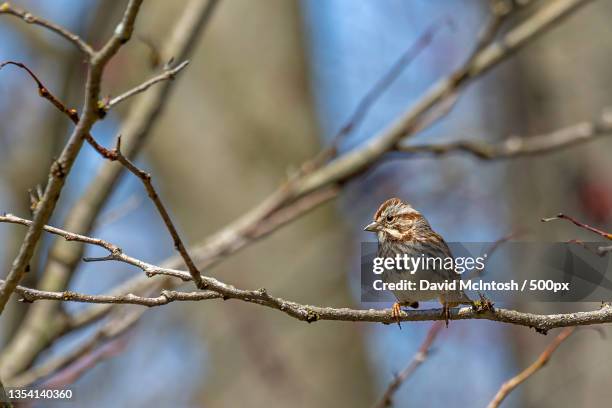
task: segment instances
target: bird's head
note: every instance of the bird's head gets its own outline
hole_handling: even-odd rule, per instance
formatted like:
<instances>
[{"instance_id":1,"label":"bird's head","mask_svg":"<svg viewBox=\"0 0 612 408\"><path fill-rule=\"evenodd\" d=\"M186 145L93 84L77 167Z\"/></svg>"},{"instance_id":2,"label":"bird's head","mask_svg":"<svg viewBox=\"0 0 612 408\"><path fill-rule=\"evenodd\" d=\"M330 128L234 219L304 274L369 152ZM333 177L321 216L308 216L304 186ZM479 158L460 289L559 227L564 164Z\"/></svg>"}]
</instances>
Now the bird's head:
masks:
<instances>
[{"instance_id":1,"label":"bird's head","mask_svg":"<svg viewBox=\"0 0 612 408\"><path fill-rule=\"evenodd\" d=\"M377 233L379 242L392 241L406 241L410 240L414 230L422 223L426 222L421 214L408 204L397 198L391 198L384 202L375 213L373 222L367 225L363 230Z\"/></svg>"}]
</instances>

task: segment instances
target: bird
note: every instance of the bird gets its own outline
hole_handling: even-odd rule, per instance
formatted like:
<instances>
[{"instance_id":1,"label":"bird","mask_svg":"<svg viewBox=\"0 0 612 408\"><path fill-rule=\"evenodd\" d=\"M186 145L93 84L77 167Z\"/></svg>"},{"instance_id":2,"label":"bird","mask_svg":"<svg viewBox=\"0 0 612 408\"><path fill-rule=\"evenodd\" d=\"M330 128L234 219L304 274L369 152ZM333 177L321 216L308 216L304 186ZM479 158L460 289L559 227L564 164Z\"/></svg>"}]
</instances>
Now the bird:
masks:
<instances>
[{"instance_id":1,"label":"bird","mask_svg":"<svg viewBox=\"0 0 612 408\"><path fill-rule=\"evenodd\" d=\"M444 308L442 314L447 326L450 318L450 309L461 304L474 304L457 283L454 290L420 290L419 280L425 279L430 282L438 283L459 281L461 276L452 269L443 267L443 262L448 259L455 260L444 238L433 230L424 216L410 205L398 198L391 198L382 203L374 215L373 222L364 227L365 231L376 233L378 242L377 256L383 258L394 258L398 255L402 256L428 258L434 259L441 258L438 262L427 262L427 267L423 269L424 264L412 271L394 268L386 269L382 274L382 281L388 283L395 283L405 280L416 282L416 290L392 290L397 300L393 305L391 313L400 327L401 306L409 306L415 309L419 307L419 302L438 299Z\"/></svg>"}]
</instances>

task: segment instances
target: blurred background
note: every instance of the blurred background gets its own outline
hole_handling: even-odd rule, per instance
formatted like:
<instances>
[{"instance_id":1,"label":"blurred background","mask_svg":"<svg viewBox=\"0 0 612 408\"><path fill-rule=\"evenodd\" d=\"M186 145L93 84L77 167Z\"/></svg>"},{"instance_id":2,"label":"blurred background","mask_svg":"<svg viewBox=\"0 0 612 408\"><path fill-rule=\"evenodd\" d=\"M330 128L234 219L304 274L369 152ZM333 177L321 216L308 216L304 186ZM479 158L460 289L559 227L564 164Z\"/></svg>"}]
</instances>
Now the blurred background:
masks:
<instances>
[{"instance_id":1,"label":"blurred background","mask_svg":"<svg viewBox=\"0 0 612 408\"><path fill-rule=\"evenodd\" d=\"M428 47L407 67L341 147L342 152L373 136L413 103L431 84L464 62L489 14L489 1L365 0L221 0L193 50L189 67L180 74L137 162L151 173L185 240L194 245L261 202L295 168L318 152L344 124L368 90L432 23L440 26ZM359 243L375 239L361 231L381 202L395 195L412 203L448 241L493 241L513 231L526 231L530 239L563 241L594 238L566 223L540 224L540 218L564 212L608 231L612 230L612 140L604 139L551 154L505 161L481 161L467 155L390 158L346 185L339 199L320 207L205 273L242 288L266 287L273 295L303 303L341 307L371 307L359 301ZM149 310L109 356L75 380L73 404L80 407L123 406L372 406L396 373L408 364L432 323L426 322L392 326L325 321L308 325L273 310L238 301L177 303ZM463 91L454 111L414 140L427 143L475 139L493 143L515 135L537 135L598 116L612 101L609 67L612 62L612 1L590 3ZM404 384L395 397L396 406L485 406L503 382L531 363L552 339L529 329L485 321L458 321L441 332L426 363ZM45 182L50 163L58 154L73 125L39 97L31 80L21 71L8 66L0 71L0 209L29 219L28 189ZM504 406L607 406L612 398L612 350L608 327L604 338L592 330L582 330L568 340L547 367L514 392ZM54 93L71 106L81 106L86 67L77 49L56 36L12 17L0 16L0 60L24 61ZM95 222L92 235L114 242L131 255L156 264L174 254L172 243L138 179L123 176ZM187 1L148 0L141 10L133 40L108 64L102 94L116 95L154 75L152 59L186 6ZM51 2L16 0L11 3L67 27L98 47L112 34L126 1L58 0ZM120 263L80 264L69 289L100 294L141 272ZM102 159L85 145L67 184L51 223L60 227L102 164ZM93 136L110 147L140 95L120 106L94 127ZM0 319L0 345L7 345L32 306L14 301ZM0 265L7 271L26 229L4 224L0 226ZM23 285L37 287L53 238L46 235ZM68 351L94 328L89 328L64 337L39 357L38 363ZM594 309L594 304L532 304L526 310L543 313ZM511 20L518 22L548 1L535 1ZM65 304L67 312L82 310L84 305ZM96 256L100 251L87 247L85 255Z\"/></svg>"}]
</instances>

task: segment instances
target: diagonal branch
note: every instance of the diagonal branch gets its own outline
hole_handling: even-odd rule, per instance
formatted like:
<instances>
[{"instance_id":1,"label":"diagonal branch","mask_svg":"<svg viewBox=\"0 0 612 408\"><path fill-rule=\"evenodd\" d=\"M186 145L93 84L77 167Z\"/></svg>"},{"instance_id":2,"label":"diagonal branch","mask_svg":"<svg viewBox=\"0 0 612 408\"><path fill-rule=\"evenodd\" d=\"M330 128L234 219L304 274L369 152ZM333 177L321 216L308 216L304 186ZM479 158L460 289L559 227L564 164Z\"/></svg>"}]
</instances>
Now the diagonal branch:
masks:
<instances>
[{"instance_id":1,"label":"diagonal branch","mask_svg":"<svg viewBox=\"0 0 612 408\"><path fill-rule=\"evenodd\" d=\"M223 256L228 256L252 242L251 231L256 228L270 216L295 200L331 185L338 186L355 177L372 166L387 152L395 149L397 144L407 135L413 135L416 130L421 130L422 120L427 121L427 114L446 101L454 98L456 91L502 61L546 29L579 6L588 3L583 0L559 0L544 7L506 34L496 43L484 47L480 41L476 49L481 48L465 64L453 73L432 86L420 100L390 127L361 145L341 156L317 170L293 177L259 205L234 222L222 229L192 251L192 255L201 268L209 267ZM494 16L494 21L498 20L500 16ZM486 38L493 38L489 33Z\"/></svg>"},{"instance_id":2,"label":"diagonal branch","mask_svg":"<svg viewBox=\"0 0 612 408\"><path fill-rule=\"evenodd\" d=\"M140 169L121 152L121 137L119 135L115 149L107 156L105 147L100 150L96 149L102 156L107 158L112 161L117 161L129 171L140 179L146 190L149 197L154 204L173 240L175 248L183 259L197 288L202 289L205 287L201 279L200 273L188 252L166 208L153 185L150 174Z\"/></svg>"},{"instance_id":3,"label":"diagonal branch","mask_svg":"<svg viewBox=\"0 0 612 408\"><path fill-rule=\"evenodd\" d=\"M564 219L569 221L581 228L585 229L589 231L605 238L612 241L612 234L594 227L588 225L579 221L572 217L561 213L556 216L549 218L543 218L541 222L548 222L559 219Z\"/></svg>"},{"instance_id":4,"label":"diagonal branch","mask_svg":"<svg viewBox=\"0 0 612 408\"><path fill-rule=\"evenodd\" d=\"M95 53L94 49L77 35L71 32L65 28L47 20L33 15L25 10L14 7L8 2L5 2L0 5L0 14L5 14L14 16L21 19L27 23L37 25L45 28L61 36L73 44L78 48L90 59Z\"/></svg>"},{"instance_id":5,"label":"diagonal branch","mask_svg":"<svg viewBox=\"0 0 612 408\"><path fill-rule=\"evenodd\" d=\"M202 283L199 279L200 275L198 270L188 253L168 212L161 200L152 183L150 174L141 170L130 161L120 150L121 141L121 137L118 138L116 148L112 151L107 149L98 143L88 131L84 136L88 142L102 157L113 161L117 161L142 181L148 195L155 205L167 228L174 242L175 247L185 262L198 288L202 288ZM37 84L40 96L48 100L61 112L68 116L74 123L78 123L79 117L75 109L69 109L45 87L35 74L25 64L9 61L4 63L0 64L0 69L6 65L15 65L27 71ZM144 88L133 90L120 97L119 102L129 97L145 90L155 83L165 79L170 79L179 71L187 65L186 61L174 69L168 70L163 74L144 84ZM103 108L104 114L111 105L111 102Z\"/></svg>"},{"instance_id":6,"label":"diagonal branch","mask_svg":"<svg viewBox=\"0 0 612 408\"><path fill-rule=\"evenodd\" d=\"M571 222L575 225L583 229L587 230L604 238L608 240L612 240L612 233L610 233L586 224L570 216L561 213L554 217L548 218L544 218L540 221L544 222L548 222L559 219L563 219L567 220ZM608 253L612 252L612 245L608 246L602 246L598 247L596 252L599 256L603 256ZM580 244L584 244L581 241L573 240L569 242L575 242ZM591 248L586 247L587 249Z\"/></svg>"},{"instance_id":7,"label":"diagonal branch","mask_svg":"<svg viewBox=\"0 0 612 408\"><path fill-rule=\"evenodd\" d=\"M168 67L163 70L163 72L130 90L112 99L104 105L104 110L107 111L129 98L137 94L144 92L152 86L160 82L168 80L173 80L177 74L189 64L189 61L184 61L173 68Z\"/></svg>"},{"instance_id":8,"label":"diagonal branch","mask_svg":"<svg viewBox=\"0 0 612 408\"><path fill-rule=\"evenodd\" d=\"M83 113L58 159L53 163L49 172L47 185L43 196L34 211L33 223L29 228L5 281L0 288L0 314L1 314L12 293L25 273L40 237L44 226L52 215L68 175L79 153L86 136L98 118L97 105L103 72L106 64L124 43L128 41L133 31L136 17L143 0L131 0L128 4L122 21L113 35L103 48L92 56L87 76L85 101Z\"/></svg>"},{"instance_id":9,"label":"diagonal branch","mask_svg":"<svg viewBox=\"0 0 612 408\"><path fill-rule=\"evenodd\" d=\"M568 327L561 332L548 346L541 354L536 361L516 376L504 383L487 407L488 408L497 408L512 391L517 387L542 368L550 359L559 346L575 331L576 327Z\"/></svg>"},{"instance_id":10,"label":"diagonal branch","mask_svg":"<svg viewBox=\"0 0 612 408\"><path fill-rule=\"evenodd\" d=\"M368 113L372 106L380 97L395 81L405 68L413 62L431 43L435 35L443 25L442 23L450 24L450 21L445 20L433 24L426 29L417 39L399 58L388 70L372 87L359 102L349 118L332 139L333 149L337 150L340 144L346 136L353 132L362 122Z\"/></svg>"},{"instance_id":11,"label":"diagonal branch","mask_svg":"<svg viewBox=\"0 0 612 408\"><path fill-rule=\"evenodd\" d=\"M74 369L77 372L69 377L78 377L88 368L96 364L97 360L105 357L96 352L102 345L115 339L134 326L137 322L138 314L132 311L123 316L105 323L85 340L65 354L59 356L48 360L26 371L11 379L11 385L15 387L22 387L31 386L43 379L46 379L44 386L49 386L49 383L54 383L54 380L48 378L90 354L95 358L83 367ZM59 387L57 384L51 388Z\"/></svg>"},{"instance_id":12,"label":"diagonal branch","mask_svg":"<svg viewBox=\"0 0 612 408\"><path fill-rule=\"evenodd\" d=\"M429 356L430 350L438 334L443 326L442 322L435 322L430 327L423 342L414 356L411 362L399 373L394 377L393 381L389 383L381 398L374 406L376 408L385 408L392 405L392 398L399 388L416 370L427 358Z\"/></svg>"},{"instance_id":13,"label":"diagonal branch","mask_svg":"<svg viewBox=\"0 0 612 408\"><path fill-rule=\"evenodd\" d=\"M26 71L37 84L39 95L50 102L54 106L62 113L69 117L69 118L75 125L79 123L80 118L77 110L73 108L69 108L62 102L51 92L48 89L34 73L32 70L22 63L13 61L7 61L0 64L0 70L5 66L10 65L16 66ZM89 144L97 150L104 153L102 154L106 157L110 156L110 152L97 142L91 134L90 132L86 132L83 137ZM98 114L103 113L98 110Z\"/></svg>"}]
</instances>

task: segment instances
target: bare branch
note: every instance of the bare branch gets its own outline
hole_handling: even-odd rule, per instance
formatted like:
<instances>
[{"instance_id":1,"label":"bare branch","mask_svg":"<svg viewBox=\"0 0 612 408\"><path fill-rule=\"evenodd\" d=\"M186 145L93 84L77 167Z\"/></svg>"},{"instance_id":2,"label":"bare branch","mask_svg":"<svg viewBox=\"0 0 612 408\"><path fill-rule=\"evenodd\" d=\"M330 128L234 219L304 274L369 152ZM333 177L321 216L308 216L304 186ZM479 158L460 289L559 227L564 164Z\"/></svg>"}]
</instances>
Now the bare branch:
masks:
<instances>
[{"instance_id":1,"label":"bare branch","mask_svg":"<svg viewBox=\"0 0 612 408\"><path fill-rule=\"evenodd\" d=\"M188 253L171 219L169 214L158 195L151 181L151 176L147 173L139 169L126 157L121 152L120 148L121 138L118 139L116 148L112 151L107 149L98 143L89 132L85 132L84 137L95 150L103 157L112 161L117 161L141 180L149 196L155 205L172 237L176 248L184 260L193 277L197 287L202 288L199 279L200 274ZM41 96L49 101L61 112L65 114L76 124L79 120L79 116L75 109L69 109L45 87L35 74L25 65L19 63L10 61L0 64L0 69L4 66L9 64L17 66L27 71L37 84ZM172 78L174 74L187 65L186 61L173 70L169 70L164 74L154 79L153 83L149 83L143 88L136 91L131 91L121 97L120 101L125 99L130 96L142 91L164 78ZM108 110L104 106L104 113Z\"/></svg>"},{"instance_id":2,"label":"bare branch","mask_svg":"<svg viewBox=\"0 0 612 408\"><path fill-rule=\"evenodd\" d=\"M25 70L36 83L38 88L39 95L43 98L51 102L59 111L67 116L75 125L79 123L79 115L76 109L72 108L69 108L44 86L40 79L33 73L33 71L24 64L19 62L9 61L0 64L0 69L7 65L13 65ZM86 132L83 137L90 145L106 158L110 158L112 154L111 152L97 142L90 132ZM106 111L98 107L98 111L97 114L101 116L105 115ZM39 199L31 200L36 204Z\"/></svg>"},{"instance_id":3,"label":"bare branch","mask_svg":"<svg viewBox=\"0 0 612 408\"><path fill-rule=\"evenodd\" d=\"M85 102L82 115L73 131L60 156L52 165L49 174L47 185L42 198L35 209L33 222L30 226L5 281L0 288L0 315L9 298L28 268L29 263L44 227L54 210L68 175L85 139L91 128L98 118L97 103L100 91L100 84L105 65L112 56L117 52L121 45L128 41L132 33L136 17L142 0L131 0L128 5L122 21L111 38L101 50L92 56L87 78Z\"/></svg>"},{"instance_id":4,"label":"bare branch","mask_svg":"<svg viewBox=\"0 0 612 408\"><path fill-rule=\"evenodd\" d=\"M144 92L152 86L160 82L167 80L173 80L177 74L189 64L189 61L184 61L173 68L165 68L163 72L132 89L112 99L105 105L104 109L107 111L129 98L137 94Z\"/></svg>"},{"instance_id":5,"label":"bare branch","mask_svg":"<svg viewBox=\"0 0 612 408\"><path fill-rule=\"evenodd\" d=\"M51 300L98 303L137 304L145 306L156 306L174 301L185 301L219 299L235 299L276 309L296 319L309 322L323 320L377 322L390 324L396 322L389 309L379 310L363 310L344 308L335 308L306 305L271 296L265 289L251 290L239 289L211 277L201 276L201 280L208 291L188 293L180 292L166 292L155 298L146 298L130 294L98 295L86 295L69 291L59 292L41 291L22 287L18 289L26 301ZM504 309L485 310L481 311L470 307L455 309L451 312L451 320L484 319L536 328L538 332L544 333L552 328L605 323L612 323L612 307L604 303L601 309L594 311L547 315L540 315ZM147 276L166 275L185 281L193 280L189 272L154 265L127 255L120 250L115 250L104 260L115 260L135 266L145 272ZM410 321L445 320L442 308L429 310L401 311L400 321ZM44 227L48 232L75 240L89 243L108 249L117 247L109 243L65 231L52 227ZM30 225L30 221L7 215L0 218L0 222L8 222L25 225ZM133 281L130 285L139 284Z\"/></svg>"},{"instance_id":6,"label":"bare branch","mask_svg":"<svg viewBox=\"0 0 612 408\"><path fill-rule=\"evenodd\" d=\"M437 156L457 152L469 153L482 160L506 159L548 153L597 139L604 136L610 136L612 132L612 116L609 111L599 122L584 122L561 129L548 134L526 137L512 137L499 144L493 144L471 141L459 141L446 144L418 145L414 146L406 145L397 146L398 151L406 153L427 153Z\"/></svg>"},{"instance_id":7,"label":"bare branch","mask_svg":"<svg viewBox=\"0 0 612 408\"><path fill-rule=\"evenodd\" d=\"M56 292L44 291L18 286L15 292L22 296L22 301L28 303L40 300L47 300L68 301L82 303L109 304L128 304L152 307L165 305L174 301L197 301L223 298L221 294L211 291L184 292L168 290L163 290L159 296L155 297L147 297L135 295L130 293L123 295L91 295L70 291Z\"/></svg>"},{"instance_id":8,"label":"bare branch","mask_svg":"<svg viewBox=\"0 0 612 408\"><path fill-rule=\"evenodd\" d=\"M30 365L38 353L67 331L86 325L102 317L110 310L107 305L96 305L81 313L73 319L58 319L56 315L62 315L56 307L34 304L30 309L22 324L0 356L0 371L6 376L12 376ZM126 156L132 158L138 153L165 106L170 100L169 96L175 81L166 81L151 89L134 103L122 125L121 133L124 137L122 149ZM187 58L212 16L219 0L191 0L185 7L179 19L161 47L162 60L169 61L172 57L179 61ZM98 213L112 192L123 168L106 161L87 190L68 213L65 223L66 229L82 233L86 233L90 231ZM63 240L54 240L41 279L41 289L61 291L65 289L82 255L83 246L78 244L67 245ZM141 288L143 292L151 292L157 288L157 283L145 282L131 282L116 289L121 290L132 287ZM45 337L38 336L40 332L46 333Z\"/></svg>"},{"instance_id":9,"label":"bare branch","mask_svg":"<svg viewBox=\"0 0 612 408\"><path fill-rule=\"evenodd\" d=\"M496 43L486 46L474 54L465 65L437 83L405 114L388 129L351 151L315 171L297 175L280 187L263 202L232 223L228 225L191 251L192 256L200 268L206 268L241 249L255 240L252 230L256 230L277 212L296 200L306 197L330 186L337 187L376 163L383 154L394 149L399 141L408 134L412 134L417 129L422 129L423 121L431 124L431 118L426 117L431 109L454 99L457 90L470 81L502 61L512 53L579 6L586 4L588 0L561 0L547 5L506 34ZM476 49L482 47L483 41L493 36L488 34L480 38ZM176 265L173 259L166 263ZM501 18L496 15L495 20Z\"/></svg>"},{"instance_id":10,"label":"bare branch","mask_svg":"<svg viewBox=\"0 0 612 408\"><path fill-rule=\"evenodd\" d=\"M523 371L503 384L493 399L486 408L497 408L509 394L511 392L518 386L542 368L548 362L552 355L563 342L575 331L576 327L568 327L561 332L548 346L533 364L532 364Z\"/></svg>"},{"instance_id":11,"label":"bare branch","mask_svg":"<svg viewBox=\"0 0 612 408\"><path fill-rule=\"evenodd\" d=\"M411 362L400 372L394 377L393 381L389 383L382 397L374 406L376 408L384 408L392 405L392 398L399 388L416 370L427 358L431 348L439 332L443 326L443 322L435 322L430 327L423 342L414 356Z\"/></svg>"},{"instance_id":12,"label":"bare branch","mask_svg":"<svg viewBox=\"0 0 612 408\"><path fill-rule=\"evenodd\" d=\"M116 304L127 304L151 307L164 305L173 301L199 301L217 299L234 299L276 309L296 319L310 323L325 320L353 322L373 322L387 324L394 324L398 321L392 314L392 309L358 309L325 307L302 304L271 296L265 289L251 290L239 289L210 277L201 277L210 290L199 292L187 292L163 291L158 297L144 297L131 294L123 295L90 295L70 291L58 292L41 291L20 286L15 290L28 302L47 300L87 303ZM498 308L491 310L478 311L470 307L456 308L451 311L450 320L464 320L481 319L513 324L533 328L544 334L551 329L562 327L584 326L597 324L612 323L612 308L605 303L600 309L591 311L543 315ZM401 311L400 322L426 321L442 321L446 319L443 309ZM154 274L161 273L183 279L191 279L187 272L156 267L152 269Z\"/></svg>"},{"instance_id":13,"label":"bare branch","mask_svg":"<svg viewBox=\"0 0 612 408\"><path fill-rule=\"evenodd\" d=\"M503 38L481 50L461 68L434 84L416 104L387 129L355 149L343 155L322 168L307 175L294 185L293 196L301 196L328 184L342 182L366 169L385 153L395 148L397 143L408 135L412 135L415 128L419 127L420 120L442 102L473 80L504 60L528 42L580 6L586 4L589 0L560 0L549 3L503 36Z\"/></svg>"},{"instance_id":14,"label":"bare branch","mask_svg":"<svg viewBox=\"0 0 612 408\"><path fill-rule=\"evenodd\" d=\"M43 386L53 388L61 388L71 384L86 371L108 355L101 350L105 345L130 329L136 324L140 315L132 311L125 315L109 321L104 324L79 345L73 348L67 353L46 361L18 375L10 380L11 385L15 387L22 387L31 386L43 379L47 379ZM72 371L63 375L59 371L63 369ZM78 365L78 360L86 360L85 364ZM48 378L54 376L70 377L61 379L56 378ZM70 364L77 365L74 369L70 370Z\"/></svg>"},{"instance_id":15,"label":"bare branch","mask_svg":"<svg viewBox=\"0 0 612 408\"><path fill-rule=\"evenodd\" d=\"M544 222L548 222L559 219L563 219L567 220L571 222L577 226L612 241L612 233L609 233L581 222L574 218L570 216L561 213L556 216L549 218L544 218L540 221Z\"/></svg>"},{"instance_id":16,"label":"bare branch","mask_svg":"<svg viewBox=\"0 0 612 408\"><path fill-rule=\"evenodd\" d=\"M39 17L33 15L25 10L14 7L8 2L5 2L0 5L0 14L12 15L21 19L27 23L41 26L63 37L72 43L84 53L89 58L93 57L95 52L91 46L84 41L77 35L62 27L54 23Z\"/></svg>"},{"instance_id":17,"label":"bare branch","mask_svg":"<svg viewBox=\"0 0 612 408\"><path fill-rule=\"evenodd\" d=\"M173 240L176 249L183 259L197 288L202 289L204 288L200 273L198 269L189 254L166 208L154 187L152 183L150 174L140 169L121 152L121 136L118 136L116 148L111 152L111 156L107 157L105 154L106 149L98 150L101 155L108 158L112 161L116 160L134 175L140 179L146 190L149 197L154 204Z\"/></svg>"},{"instance_id":18,"label":"bare branch","mask_svg":"<svg viewBox=\"0 0 612 408\"><path fill-rule=\"evenodd\" d=\"M372 87L359 102L351 115L332 140L335 150L346 136L353 132L361 123L373 105L385 90L389 88L405 68L411 64L420 54L424 50L430 45L436 33L440 30L444 23L450 24L449 19L430 25L387 71Z\"/></svg>"}]
</instances>

